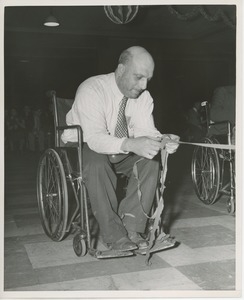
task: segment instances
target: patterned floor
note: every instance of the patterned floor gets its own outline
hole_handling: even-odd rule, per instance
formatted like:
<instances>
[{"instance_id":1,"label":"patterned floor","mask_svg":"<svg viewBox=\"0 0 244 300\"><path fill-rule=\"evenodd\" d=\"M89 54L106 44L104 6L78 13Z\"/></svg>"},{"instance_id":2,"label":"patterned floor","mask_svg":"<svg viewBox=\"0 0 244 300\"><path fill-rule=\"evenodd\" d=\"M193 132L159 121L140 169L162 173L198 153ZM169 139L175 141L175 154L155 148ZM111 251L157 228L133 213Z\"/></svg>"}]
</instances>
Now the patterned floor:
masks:
<instances>
[{"instance_id":1,"label":"patterned floor","mask_svg":"<svg viewBox=\"0 0 244 300\"><path fill-rule=\"evenodd\" d=\"M177 155L169 161L169 186L166 190L165 217L166 227L179 243L177 247L154 254L151 259L151 266L147 266L145 262L145 256L135 256L116 259L98 260L88 255L80 258L75 255L72 244L72 234L60 242L53 242L45 235L41 226L37 209L36 190L35 186L38 155L25 154L21 156L6 155L5 181L4 260L4 290L6 294L17 291L63 291L62 296L64 296L66 291L94 292L99 291L130 291L129 296L139 295L142 290L144 298L148 292L159 292L160 297L167 292L171 296L180 291L181 297L186 292L199 293L210 292L211 297L221 292L226 296L231 295L237 295L240 289L239 270L236 266L240 260L236 254L240 253L236 246L236 217L228 214L226 208L226 197L222 196L214 205L206 206L198 200L193 190L191 182L189 158L184 157L184 152L180 151ZM39 296L43 295L39 292Z\"/></svg>"}]
</instances>

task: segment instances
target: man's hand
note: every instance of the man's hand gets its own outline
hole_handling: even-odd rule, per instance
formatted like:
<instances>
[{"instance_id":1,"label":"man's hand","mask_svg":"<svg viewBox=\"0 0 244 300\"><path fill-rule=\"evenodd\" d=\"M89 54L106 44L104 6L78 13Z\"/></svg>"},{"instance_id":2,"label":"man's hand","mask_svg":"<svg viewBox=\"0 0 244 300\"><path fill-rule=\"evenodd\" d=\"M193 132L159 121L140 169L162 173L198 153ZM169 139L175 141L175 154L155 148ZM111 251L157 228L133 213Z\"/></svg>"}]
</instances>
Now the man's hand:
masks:
<instances>
[{"instance_id":1,"label":"man's hand","mask_svg":"<svg viewBox=\"0 0 244 300\"><path fill-rule=\"evenodd\" d=\"M165 147L167 152L170 154L175 153L179 146L179 140L180 140L179 136L172 134L164 134L163 136L163 140L165 137L165 139L169 139L169 141L167 142Z\"/></svg>"},{"instance_id":2,"label":"man's hand","mask_svg":"<svg viewBox=\"0 0 244 300\"><path fill-rule=\"evenodd\" d=\"M147 137L139 137L135 138L131 138L125 139L126 140L122 143L121 150L128 152L132 152L136 154L145 158L151 159L158 154L158 153L161 148L161 138Z\"/></svg>"}]
</instances>

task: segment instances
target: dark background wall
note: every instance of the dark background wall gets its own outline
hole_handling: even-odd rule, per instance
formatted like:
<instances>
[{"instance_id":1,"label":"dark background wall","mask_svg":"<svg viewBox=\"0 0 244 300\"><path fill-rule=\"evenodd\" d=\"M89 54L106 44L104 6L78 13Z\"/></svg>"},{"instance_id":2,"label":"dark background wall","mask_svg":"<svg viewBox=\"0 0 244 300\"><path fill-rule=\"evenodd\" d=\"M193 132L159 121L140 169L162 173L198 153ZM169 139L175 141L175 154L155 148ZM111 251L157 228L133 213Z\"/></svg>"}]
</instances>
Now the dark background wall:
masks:
<instances>
[{"instance_id":1,"label":"dark background wall","mask_svg":"<svg viewBox=\"0 0 244 300\"><path fill-rule=\"evenodd\" d=\"M177 39L154 37L139 35L129 36L118 34L109 35L69 34L55 34L51 32L18 32L10 30L5 33L5 107L10 108L14 106L18 108L23 107L24 103L35 107L40 106L44 107L49 104L46 92L51 89L56 90L59 97L74 98L77 87L85 79L93 75L111 72L116 68L118 58L122 50L134 45L141 45L148 49L154 57L156 66L154 76L148 87L155 101L155 108L154 115L157 126L167 131L176 131L180 130L181 123L177 121L180 117L182 111L187 109L196 101L210 100L214 89L219 86L226 85L235 85L235 65L236 54L235 31L232 31L232 41L221 39L208 42L198 38L194 39Z\"/></svg>"}]
</instances>

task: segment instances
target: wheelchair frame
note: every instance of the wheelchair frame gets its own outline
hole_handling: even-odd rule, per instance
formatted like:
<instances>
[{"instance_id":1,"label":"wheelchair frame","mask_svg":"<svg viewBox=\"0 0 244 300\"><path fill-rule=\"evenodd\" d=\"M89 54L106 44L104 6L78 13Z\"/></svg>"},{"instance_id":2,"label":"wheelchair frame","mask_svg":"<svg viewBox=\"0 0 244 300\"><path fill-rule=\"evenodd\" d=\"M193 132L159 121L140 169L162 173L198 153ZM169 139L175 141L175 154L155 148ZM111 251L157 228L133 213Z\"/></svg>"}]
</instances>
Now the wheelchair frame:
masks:
<instances>
[{"instance_id":1,"label":"wheelchair frame","mask_svg":"<svg viewBox=\"0 0 244 300\"><path fill-rule=\"evenodd\" d=\"M162 231L162 220L154 224L148 222L146 238L150 241L151 245L148 251L144 250L129 251L101 250L96 249L95 242L91 233L91 216L95 218L89 209L88 195L83 178L83 166L82 153L83 137L80 125L67 126L65 119L66 114L71 108L74 100L68 99L56 98L56 91L50 91L50 97L52 98L54 113L55 149L49 148L44 152L39 161L37 173L37 197L40 219L46 235L54 241L58 242L64 239L68 234L73 233L73 247L74 251L77 256L85 256L88 251L90 255L96 258L111 258L129 256L136 254L140 254L149 256L152 253L176 246L176 242ZM61 139L61 133L66 129L73 129L77 130L78 138L78 143L72 143L72 145L65 146ZM160 203L162 207L162 197L160 202L160 189L158 187L155 197L156 201L153 204L151 213L155 215ZM60 103L62 103L64 111L60 110ZM158 209L157 216L162 215ZM151 231L155 230L153 237ZM155 218L147 216L152 220ZM158 235L156 238L156 233L157 230Z\"/></svg>"},{"instance_id":2,"label":"wheelchair frame","mask_svg":"<svg viewBox=\"0 0 244 300\"><path fill-rule=\"evenodd\" d=\"M55 91L51 91L50 96L52 100L54 111L55 149L47 149L41 157L39 162L37 174L37 197L40 216L43 228L47 236L54 241L60 241L66 237L69 233L76 233L73 239L73 247L77 256L84 256L88 250L95 253L91 245L91 235L89 223L88 204L88 198L86 189L83 181L82 166L83 168L82 154L82 131L80 125L74 125L70 126L64 125L65 120L60 120L59 113L59 105L58 101L64 101L66 105L66 110L64 114L66 114L73 104L73 100L57 98ZM65 147L61 140L61 133L66 129L76 129L78 136L78 142L71 147ZM70 156L75 155L77 164L74 168L71 163Z\"/></svg>"},{"instance_id":3,"label":"wheelchair frame","mask_svg":"<svg viewBox=\"0 0 244 300\"><path fill-rule=\"evenodd\" d=\"M191 167L191 172L194 189L198 197L203 203L207 205L215 203L218 198L223 194L229 196L226 204L228 213L233 214L235 211L235 170L234 166L235 160L234 150L219 149L207 147L196 146L193 152ZM209 105L206 101L201 104L205 108L206 120L206 137L202 141L203 143L210 144L218 144L218 136L210 133L211 127L221 124L227 125L227 142L230 146L232 142L232 127L230 121L210 122L209 111ZM228 175L228 179L225 183L225 175Z\"/></svg>"}]
</instances>

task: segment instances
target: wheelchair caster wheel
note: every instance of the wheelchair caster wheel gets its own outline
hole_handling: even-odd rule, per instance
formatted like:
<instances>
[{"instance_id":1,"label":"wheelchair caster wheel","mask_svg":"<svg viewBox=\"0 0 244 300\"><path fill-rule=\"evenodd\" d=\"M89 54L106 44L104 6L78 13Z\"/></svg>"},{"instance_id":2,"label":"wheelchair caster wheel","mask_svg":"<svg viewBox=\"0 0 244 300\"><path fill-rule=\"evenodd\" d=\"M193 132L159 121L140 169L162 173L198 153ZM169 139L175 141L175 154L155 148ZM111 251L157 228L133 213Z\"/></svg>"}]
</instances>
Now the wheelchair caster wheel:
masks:
<instances>
[{"instance_id":1,"label":"wheelchair caster wheel","mask_svg":"<svg viewBox=\"0 0 244 300\"><path fill-rule=\"evenodd\" d=\"M85 256L87 252L87 248L86 243L83 237L79 234L78 234L74 236L73 241L73 248L75 253L78 257L83 256Z\"/></svg>"},{"instance_id":2,"label":"wheelchair caster wheel","mask_svg":"<svg viewBox=\"0 0 244 300\"><path fill-rule=\"evenodd\" d=\"M235 211L235 202L233 198L231 198L227 200L227 210L229 214L233 214Z\"/></svg>"}]
</instances>

